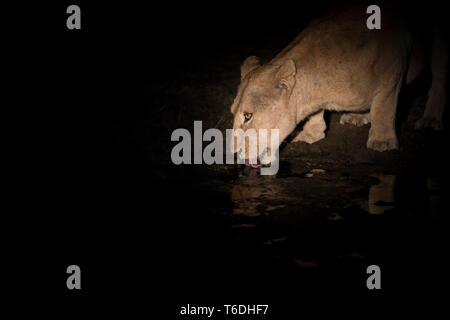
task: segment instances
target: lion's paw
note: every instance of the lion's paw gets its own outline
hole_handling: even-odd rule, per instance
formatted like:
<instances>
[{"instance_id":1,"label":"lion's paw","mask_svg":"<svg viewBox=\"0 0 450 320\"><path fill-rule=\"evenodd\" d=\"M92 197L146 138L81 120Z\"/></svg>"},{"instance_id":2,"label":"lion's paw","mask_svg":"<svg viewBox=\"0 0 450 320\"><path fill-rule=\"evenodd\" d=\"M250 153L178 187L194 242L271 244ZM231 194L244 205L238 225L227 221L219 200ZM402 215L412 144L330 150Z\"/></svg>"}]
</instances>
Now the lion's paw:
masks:
<instances>
[{"instance_id":1,"label":"lion's paw","mask_svg":"<svg viewBox=\"0 0 450 320\"><path fill-rule=\"evenodd\" d=\"M341 116L340 120L340 124L351 124L359 127L367 124L370 123L370 113L359 114L357 113L346 113Z\"/></svg>"},{"instance_id":2,"label":"lion's paw","mask_svg":"<svg viewBox=\"0 0 450 320\"><path fill-rule=\"evenodd\" d=\"M428 117L422 117L422 118L418 120L415 124L415 129L420 129L431 128L435 130L443 130L444 128L443 124L441 119L434 118Z\"/></svg>"},{"instance_id":3,"label":"lion's paw","mask_svg":"<svg viewBox=\"0 0 450 320\"><path fill-rule=\"evenodd\" d=\"M372 140L370 138L367 142L367 148L382 152L385 151L391 150L398 149L398 142L397 138L390 138L392 139L384 140Z\"/></svg>"}]
</instances>

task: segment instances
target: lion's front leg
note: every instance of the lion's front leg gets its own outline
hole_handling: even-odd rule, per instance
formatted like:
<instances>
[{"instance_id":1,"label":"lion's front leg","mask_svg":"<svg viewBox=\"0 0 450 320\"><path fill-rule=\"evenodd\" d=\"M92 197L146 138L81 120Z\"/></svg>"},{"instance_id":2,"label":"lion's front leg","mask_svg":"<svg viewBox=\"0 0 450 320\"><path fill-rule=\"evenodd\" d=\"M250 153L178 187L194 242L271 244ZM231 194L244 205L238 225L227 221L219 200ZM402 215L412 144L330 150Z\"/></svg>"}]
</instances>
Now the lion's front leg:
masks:
<instances>
[{"instance_id":1,"label":"lion's front leg","mask_svg":"<svg viewBox=\"0 0 450 320\"><path fill-rule=\"evenodd\" d=\"M395 128L395 124L397 104L400 82L392 88L387 88L379 93L374 99L370 110L371 126L367 143L367 148L379 151L385 151L394 149L398 149L398 142Z\"/></svg>"},{"instance_id":2,"label":"lion's front leg","mask_svg":"<svg viewBox=\"0 0 450 320\"><path fill-rule=\"evenodd\" d=\"M310 117L304 125L302 131L294 138L292 142L296 142L301 141L306 142L310 144L314 143L324 138L325 138L326 123L323 117L325 111L321 111L315 114Z\"/></svg>"}]
</instances>

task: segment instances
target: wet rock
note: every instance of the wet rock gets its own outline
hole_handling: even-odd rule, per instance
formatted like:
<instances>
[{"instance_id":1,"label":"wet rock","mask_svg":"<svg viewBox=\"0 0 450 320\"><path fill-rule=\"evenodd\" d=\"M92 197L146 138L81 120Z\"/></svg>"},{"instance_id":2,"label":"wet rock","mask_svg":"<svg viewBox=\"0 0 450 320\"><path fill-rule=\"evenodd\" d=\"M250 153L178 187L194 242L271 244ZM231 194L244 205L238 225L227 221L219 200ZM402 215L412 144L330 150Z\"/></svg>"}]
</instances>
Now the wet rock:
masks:
<instances>
[{"instance_id":1,"label":"wet rock","mask_svg":"<svg viewBox=\"0 0 450 320\"><path fill-rule=\"evenodd\" d=\"M336 221L342 219L342 217L339 213L335 212L333 213L329 216L328 220L332 221Z\"/></svg>"},{"instance_id":2,"label":"wet rock","mask_svg":"<svg viewBox=\"0 0 450 320\"><path fill-rule=\"evenodd\" d=\"M297 265L301 267L302 268L308 269L317 268L319 264L313 261L309 261L297 259L295 261Z\"/></svg>"},{"instance_id":3,"label":"wet rock","mask_svg":"<svg viewBox=\"0 0 450 320\"><path fill-rule=\"evenodd\" d=\"M286 241L288 237L284 236L283 237L271 239L266 241L262 242L263 244L270 245Z\"/></svg>"}]
</instances>

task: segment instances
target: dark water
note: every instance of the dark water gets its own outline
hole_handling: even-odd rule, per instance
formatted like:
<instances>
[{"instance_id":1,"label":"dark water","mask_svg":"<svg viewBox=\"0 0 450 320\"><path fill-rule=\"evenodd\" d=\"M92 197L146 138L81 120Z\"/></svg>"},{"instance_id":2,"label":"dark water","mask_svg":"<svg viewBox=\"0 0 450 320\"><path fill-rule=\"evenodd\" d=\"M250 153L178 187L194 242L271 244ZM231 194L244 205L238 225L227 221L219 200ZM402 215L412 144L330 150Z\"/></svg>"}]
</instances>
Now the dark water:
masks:
<instances>
[{"instance_id":1,"label":"dark water","mask_svg":"<svg viewBox=\"0 0 450 320\"><path fill-rule=\"evenodd\" d=\"M294 287L300 296L324 291L367 294L367 266L374 264L380 266L383 275L382 286L388 294L420 292L443 285L439 281L445 266L445 217L444 189L442 176L405 170L386 171L378 164L368 162L350 165L336 158L309 155L296 158L289 158L280 163L280 172L275 176L261 176L253 169L246 167L214 167L194 186L184 189L188 199L195 199L195 204L188 205L179 213L187 215L182 219L184 228L181 247L189 251L184 261L188 267L185 271L196 279L196 284L215 292L239 287L237 296L293 297L289 293ZM206 275L212 275L219 287L211 288ZM192 283L184 278L183 283ZM188 250L195 248L197 253Z\"/></svg>"}]
</instances>

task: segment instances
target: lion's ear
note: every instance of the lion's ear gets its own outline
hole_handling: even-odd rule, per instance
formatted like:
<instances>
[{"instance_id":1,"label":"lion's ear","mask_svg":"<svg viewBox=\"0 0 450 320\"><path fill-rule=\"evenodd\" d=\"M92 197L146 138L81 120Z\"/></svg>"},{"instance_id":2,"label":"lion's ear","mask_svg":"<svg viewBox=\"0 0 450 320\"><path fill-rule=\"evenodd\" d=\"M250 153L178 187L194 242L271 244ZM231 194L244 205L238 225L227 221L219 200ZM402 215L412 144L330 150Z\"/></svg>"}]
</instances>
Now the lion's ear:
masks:
<instances>
[{"instance_id":1,"label":"lion's ear","mask_svg":"<svg viewBox=\"0 0 450 320\"><path fill-rule=\"evenodd\" d=\"M295 83L296 66L295 63L292 59L287 59L282 63L277 71L275 78L276 84L278 87L283 88L288 90L292 89Z\"/></svg>"},{"instance_id":2,"label":"lion's ear","mask_svg":"<svg viewBox=\"0 0 450 320\"><path fill-rule=\"evenodd\" d=\"M255 69L261 65L258 57L254 56L249 56L249 57L245 59L245 60L241 66L241 79L242 79L251 71Z\"/></svg>"}]
</instances>

